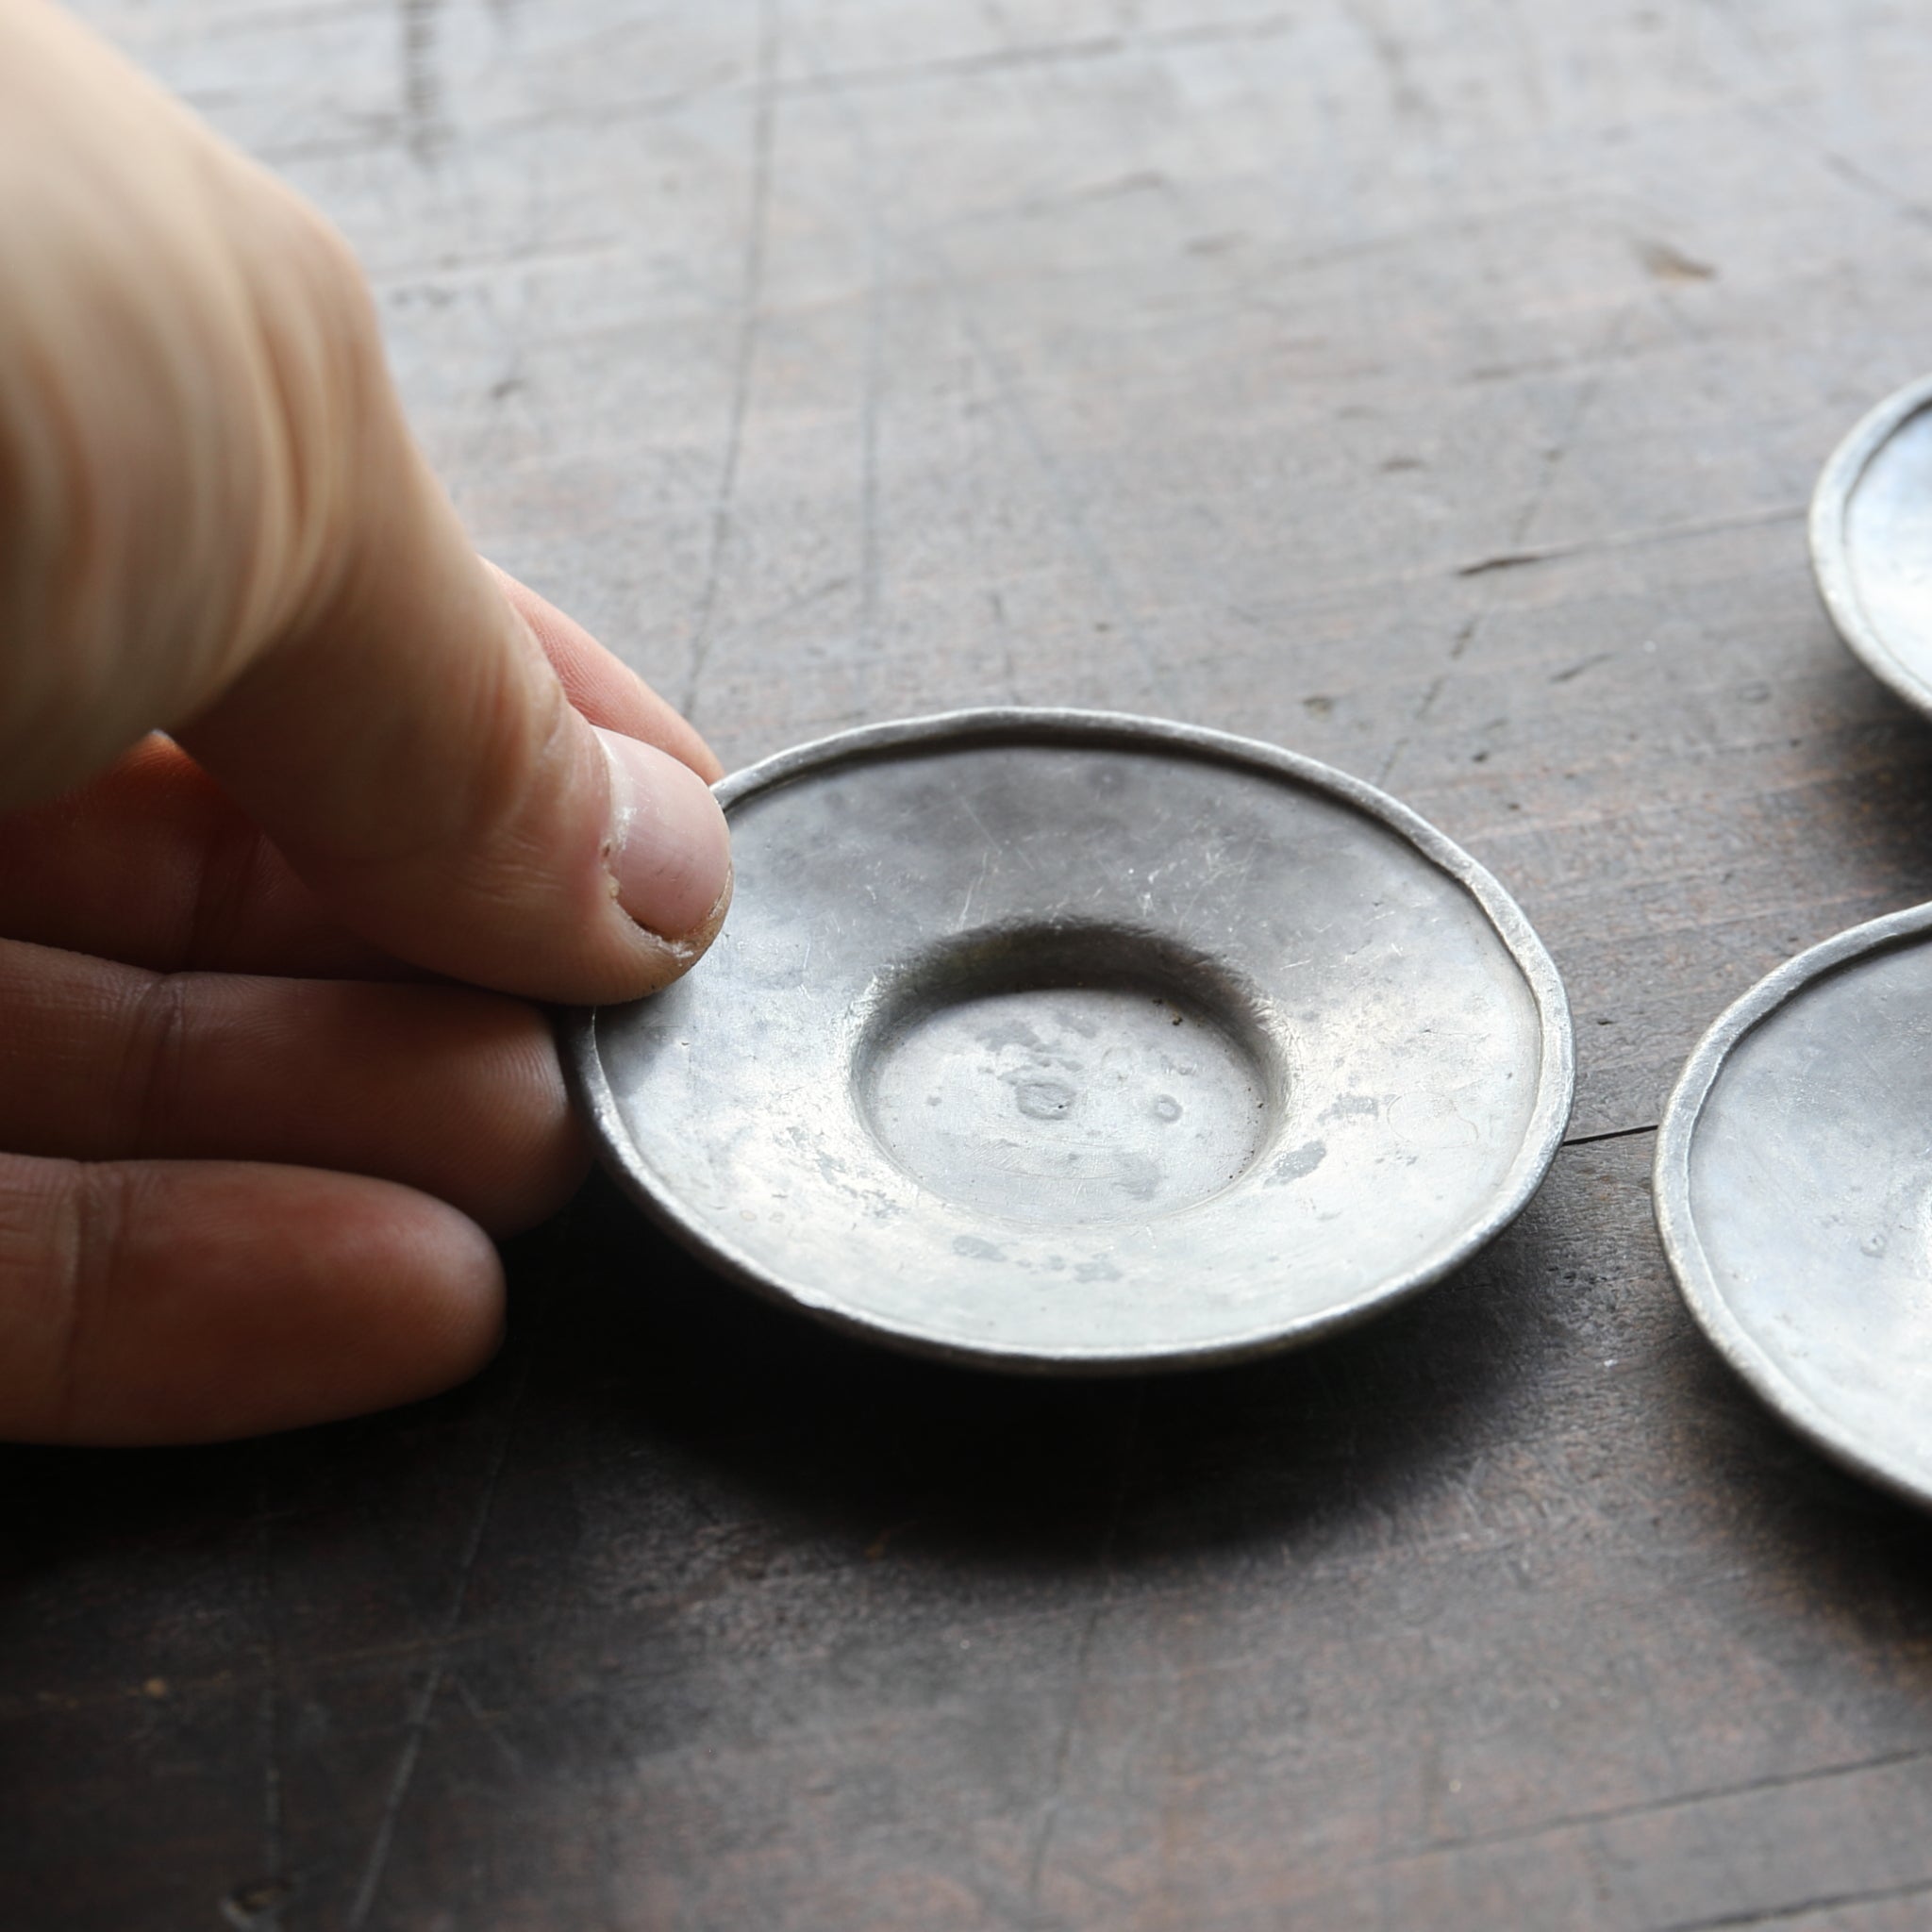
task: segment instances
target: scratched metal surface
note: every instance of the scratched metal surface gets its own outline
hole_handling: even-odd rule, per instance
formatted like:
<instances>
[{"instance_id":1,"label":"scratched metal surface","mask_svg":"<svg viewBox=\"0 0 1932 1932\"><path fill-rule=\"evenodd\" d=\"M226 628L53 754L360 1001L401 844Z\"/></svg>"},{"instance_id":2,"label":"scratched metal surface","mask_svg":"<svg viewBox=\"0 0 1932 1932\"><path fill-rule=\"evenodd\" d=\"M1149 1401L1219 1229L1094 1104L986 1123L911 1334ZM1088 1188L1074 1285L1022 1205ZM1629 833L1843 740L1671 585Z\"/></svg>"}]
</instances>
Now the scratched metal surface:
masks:
<instances>
[{"instance_id":1,"label":"scratched metal surface","mask_svg":"<svg viewBox=\"0 0 1932 1932\"><path fill-rule=\"evenodd\" d=\"M724 781L739 898L705 970L647 1000L600 1009L564 1035L584 1113L621 1187L721 1274L866 1338L975 1366L1073 1374L1225 1365L1341 1328L1451 1274L1517 1217L1559 1149L1572 1107L1573 1035L1555 967L1507 897L1438 833L1374 791L1256 741L1106 713L977 710L866 728L778 755Z\"/></svg>"},{"instance_id":2,"label":"scratched metal surface","mask_svg":"<svg viewBox=\"0 0 1932 1932\"><path fill-rule=\"evenodd\" d=\"M1574 0L744 2L90 0L106 30L336 215L369 261L412 411L485 548L571 607L692 710L730 763L864 719L1012 699L1156 711L1267 738L1389 785L1503 877L1563 967L1579 1026L1578 1114L1543 1195L1491 1255L1407 1309L1297 1359L1165 1385L1012 1386L870 1354L753 1306L697 1274L602 1191L518 1249L516 1333L475 1386L402 1415L251 1446L172 1456L0 1456L0 1921L37 1927L1169 1928L1909 1926L1932 1901L1932 1534L1924 1519L1831 1470L1758 1409L1689 1325L1660 1263L1645 1190L1659 1099L1703 1025L1777 959L1856 921L1932 896L1932 736L1836 644L1808 586L1803 508L1818 463L1866 405L1932 365L1932 56L1920 8L1865 0L1625 6Z\"/></svg>"}]
</instances>

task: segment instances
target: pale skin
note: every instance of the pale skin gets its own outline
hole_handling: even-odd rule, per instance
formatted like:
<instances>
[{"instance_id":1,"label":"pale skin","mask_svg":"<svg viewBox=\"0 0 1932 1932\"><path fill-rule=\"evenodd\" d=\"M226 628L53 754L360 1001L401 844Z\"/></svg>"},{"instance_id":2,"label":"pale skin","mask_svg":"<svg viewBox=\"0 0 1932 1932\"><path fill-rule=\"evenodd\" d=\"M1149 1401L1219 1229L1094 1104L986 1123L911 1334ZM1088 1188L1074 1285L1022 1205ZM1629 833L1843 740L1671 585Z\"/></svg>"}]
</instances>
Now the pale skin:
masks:
<instances>
[{"instance_id":1,"label":"pale skin","mask_svg":"<svg viewBox=\"0 0 1932 1932\"><path fill-rule=\"evenodd\" d=\"M567 616L478 559L403 421L361 275L341 239L290 191L237 155L86 30L39 0L0 0L0 1438L99 1442L208 1440L302 1424L423 1396L474 1372L498 1344L504 1284L493 1238L535 1224L568 1198L586 1161L540 1001L597 1003L648 994L688 967L716 933L729 897L728 838L706 786L720 768L695 731Z\"/></svg>"}]
</instances>

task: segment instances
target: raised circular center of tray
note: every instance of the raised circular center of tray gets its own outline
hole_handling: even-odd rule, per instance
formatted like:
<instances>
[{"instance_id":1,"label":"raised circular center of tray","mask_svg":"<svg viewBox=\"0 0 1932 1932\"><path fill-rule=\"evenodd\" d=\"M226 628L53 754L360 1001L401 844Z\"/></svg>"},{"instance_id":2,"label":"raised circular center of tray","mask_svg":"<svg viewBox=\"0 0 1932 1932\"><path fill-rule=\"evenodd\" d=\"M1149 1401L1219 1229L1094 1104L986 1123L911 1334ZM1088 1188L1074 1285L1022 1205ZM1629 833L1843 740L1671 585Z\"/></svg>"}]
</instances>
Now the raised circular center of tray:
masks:
<instances>
[{"instance_id":1,"label":"raised circular center of tray","mask_svg":"<svg viewBox=\"0 0 1932 1932\"><path fill-rule=\"evenodd\" d=\"M1145 937L1107 930L1071 935L1035 930L981 935L937 949L893 980L869 1030L858 1071L861 1108L877 1141L897 1164L930 1191L983 1213L1016 1222L1085 1224L1152 1220L1207 1199L1242 1174L1267 1141L1277 1116L1281 1079L1238 1012L1215 1012L1175 988L1179 963Z\"/></svg>"}]
</instances>

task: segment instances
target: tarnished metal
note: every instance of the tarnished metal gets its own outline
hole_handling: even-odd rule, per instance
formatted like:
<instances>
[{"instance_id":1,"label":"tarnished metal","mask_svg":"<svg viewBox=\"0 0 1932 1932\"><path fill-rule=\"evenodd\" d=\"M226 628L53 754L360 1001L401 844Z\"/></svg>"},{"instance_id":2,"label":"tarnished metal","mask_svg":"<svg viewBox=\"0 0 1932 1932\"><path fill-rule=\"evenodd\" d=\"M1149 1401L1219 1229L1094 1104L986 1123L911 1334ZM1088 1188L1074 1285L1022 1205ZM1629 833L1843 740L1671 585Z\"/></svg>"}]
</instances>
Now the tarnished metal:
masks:
<instances>
[{"instance_id":1,"label":"tarnished metal","mask_svg":"<svg viewBox=\"0 0 1932 1932\"><path fill-rule=\"evenodd\" d=\"M1821 473L1810 509L1809 537L1815 575L1827 610L1843 640L1878 677L1919 710L1932 716L1932 376L1899 391L1867 414L1839 445Z\"/></svg>"},{"instance_id":2,"label":"tarnished metal","mask_svg":"<svg viewBox=\"0 0 1932 1932\"><path fill-rule=\"evenodd\" d=\"M1922 1504L1932 1504L1932 905L1861 924L1802 954L1763 979L1721 1017L1694 1051L1670 1100L1659 1134L1654 1178L1657 1219L1670 1262L1691 1312L1728 1361L1787 1422L1840 1462Z\"/></svg>"},{"instance_id":3,"label":"tarnished metal","mask_svg":"<svg viewBox=\"0 0 1932 1932\"><path fill-rule=\"evenodd\" d=\"M1558 1144L1573 1093L1572 1039L1557 973L1516 906L1474 860L1408 810L1359 781L1270 746L1183 725L1077 711L985 710L875 726L784 753L720 784L735 840L738 894L724 932L699 969L654 999L581 1017L573 1040L575 1078L607 1161L656 1219L727 1274L836 1324L910 1350L1002 1368L1052 1373L1125 1372L1239 1359L1316 1337L1440 1278L1497 1233L1528 1201Z\"/></svg>"}]
</instances>

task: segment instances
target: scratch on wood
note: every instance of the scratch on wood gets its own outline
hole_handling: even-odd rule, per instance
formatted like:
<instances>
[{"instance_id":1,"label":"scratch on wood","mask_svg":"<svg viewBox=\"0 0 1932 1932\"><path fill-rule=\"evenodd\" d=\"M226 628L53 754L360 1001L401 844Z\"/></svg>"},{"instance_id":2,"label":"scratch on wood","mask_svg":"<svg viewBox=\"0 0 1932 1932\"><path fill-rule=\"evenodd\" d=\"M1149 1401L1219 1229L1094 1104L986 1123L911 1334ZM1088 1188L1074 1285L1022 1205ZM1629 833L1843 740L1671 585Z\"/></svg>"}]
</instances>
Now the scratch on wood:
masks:
<instances>
[{"instance_id":1,"label":"scratch on wood","mask_svg":"<svg viewBox=\"0 0 1932 1932\"><path fill-rule=\"evenodd\" d=\"M1875 199L1911 225L1922 228L1932 227L1932 208L1901 193L1848 157L1834 149L1821 147L1818 156L1826 170L1841 180Z\"/></svg>"},{"instance_id":2,"label":"scratch on wood","mask_svg":"<svg viewBox=\"0 0 1932 1932\"><path fill-rule=\"evenodd\" d=\"M1028 1866L1025 1918L1029 1925L1040 1924L1040 1893L1058 1824L1073 1746L1078 1732L1096 1632L1114 1596L1115 1581L1112 1560L1124 1514L1135 1451L1145 1409L1146 1383L1139 1381L1121 1443L1118 1474L1105 1527L1096 1552L1102 1577L1096 1598L1081 1628L1065 1717L1057 1744L1050 1779Z\"/></svg>"},{"instance_id":3,"label":"scratch on wood","mask_svg":"<svg viewBox=\"0 0 1932 1932\"><path fill-rule=\"evenodd\" d=\"M763 0L759 9L757 105L754 123L751 192L741 292L739 329L733 362L731 400L703 586L694 623L681 708L687 718L695 716L697 696L714 638L718 591L734 519L734 508L752 374L756 358L763 293L776 103L775 77L779 38L778 0Z\"/></svg>"},{"instance_id":4,"label":"scratch on wood","mask_svg":"<svg viewBox=\"0 0 1932 1932\"><path fill-rule=\"evenodd\" d=\"M1772 101L1747 97L1725 89L1728 101L1776 136L1782 151L1787 153L1793 141L1808 159L1838 180L1910 225L1921 229L1932 227L1932 206L1907 195L1816 134L1800 118Z\"/></svg>"},{"instance_id":5,"label":"scratch on wood","mask_svg":"<svg viewBox=\"0 0 1932 1932\"><path fill-rule=\"evenodd\" d=\"M1456 566L1454 575L1473 577L1556 561L1595 556L1800 521L1807 515L1807 504L1774 506L1716 518L1687 520L1674 524L1615 531L1598 538L1499 553Z\"/></svg>"},{"instance_id":6,"label":"scratch on wood","mask_svg":"<svg viewBox=\"0 0 1932 1932\"><path fill-rule=\"evenodd\" d=\"M1610 651L1602 651L1591 655L1571 665L1551 674L1547 681L1552 684L1565 684L1573 681L1603 663L1612 661L1617 654Z\"/></svg>"},{"instance_id":7,"label":"scratch on wood","mask_svg":"<svg viewBox=\"0 0 1932 1932\"><path fill-rule=\"evenodd\" d=\"M1855 1760L1791 1772L1767 1774L1737 1785L1709 1788L1630 1804L1556 1815L1525 1827L1470 1835L1401 1853L1393 1862L1409 1863L1443 1854L1508 1844L1530 1843L1567 1830L1591 1830L1607 1824L1651 1817L1746 1797L1761 1791L1820 1785L1840 1778L1932 1761L1932 1750L1922 1746L1900 1749ZM1689 1926L1676 1928L1674 1932L1692 1932Z\"/></svg>"},{"instance_id":8,"label":"scratch on wood","mask_svg":"<svg viewBox=\"0 0 1932 1932\"><path fill-rule=\"evenodd\" d=\"M938 265L942 284L951 297L970 346L992 378L995 393L1044 482L1062 520L1102 591L1118 628L1135 651L1150 690L1169 704L1177 704L1171 680L1136 616L1123 582L1111 559L1093 534L1084 507L1076 496L1025 402L1021 385L990 341L949 265L935 250L921 250Z\"/></svg>"},{"instance_id":9,"label":"scratch on wood","mask_svg":"<svg viewBox=\"0 0 1932 1932\"><path fill-rule=\"evenodd\" d=\"M1524 99L1539 123L1547 125L1550 117L1548 101L1541 79L1538 48L1533 39L1525 30L1516 0L1501 0L1499 14L1516 57L1516 64L1523 82Z\"/></svg>"},{"instance_id":10,"label":"scratch on wood","mask_svg":"<svg viewBox=\"0 0 1932 1932\"><path fill-rule=\"evenodd\" d=\"M1385 785L1394 767L1411 741L1414 731L1425 723L1448 683L1453 667L1461 658L1479 627L1485 611L1478 611L1464 622L1452 641L1447 666L1431 680L1410 719L1407 729L1394 741L1374 780L1378 788Z\"/></svg>"},{"instance_id":11,"label":"scratch on wood","mask_svg":"<svg viewBox=\"0 0 1932 1932\"><path fill-rule=\"evenodd\" d=\"M433 1709L446 1676L448 1656L461 1624L467 1597L531 1375L528 1360L510 1402L458 1567L452 1599L422 1688L410 1710L400 1753L359 1884L343 1924L346 1932L361 1932L378 1897L401 1813L411 1785Z\"/></svg>"},{"instance_id":12,"label":"scratch on wood","mask_svg":"<svg viewBox=\"0 0 1932 1932\"><path fill-rule=\"evenodd\" d=\"M1932 1896L1932 1882L1919 1882L1882 1890L1850 1890L1814 1896L1784 1907L1741 1911L1674 1923L1661 1928L1661 1932L1728 1932L1728 1928L1742 1928L1774 1925L1824 1911Z\"/></svg>"},{"instance_id":13,"label":"scratch on wood","mask_svg":"<svg viewBox=\"0 0 1932 1932\"><path fill-rule=\"evenodd\" d=\"M1657 1132L1658 1124L1653 1123L1604 1130L1566 1137L1559 1144L1565 1147L1586 1145L1629 1138Z\"/></svg>"},{"instance_id":14,"label":"scratch on wood","mask_svg":"<svg viewBox=\"0 0 1932 1932\"><path fill-rule=\"evenodd\" d=\"M1297 24L1291 15L1274 15L1248 21L1215 23L1018 48L955 58L774 79L768 89L755 76L749 92L775 102L845 89L886 92L1001 69L1057 65L1234 41L1259 42L1291 32ZM579 130L678 114L702 104L727 101L748 90L742 82L729 81L599 100L571 99L567 104L492 117L475 132L488 142L562 126ZM309 137L282 142L266 141L251 145L255 157L279 166L375 153L408 141L408 125L400 122L359 129L355 135ZM218 113L225 97L205 89L189 92L192 106Z\"/></svg>"},{"instance_id":15,"label":"scratch on wood","mask_svg":"<svg viewBox=\"0 0 1932 1932\"><path fill-rule=\"evenodd\" d=\"M1023 385L987 335L949 257L925 228L908 230L891 222L874 206L876 233L893 248L924 265L949 300L973 356L992 380L993 394L1041 478L1062 522L1105 598L1113 626L1127 640L1141 662L1149 689L1165 702L1176 703L1171 681L1140 624L1115 565L1093 533L1087 512L1025 402ZM850 134L859 164L874 175L873 147L868 127L836 75L825 75L831 93Z\"/></svg>"},{"instance_id":16,"label":"scratch on wood","mask_svg":"<svg viewBox=\"0 0 1932 1932\"><path fill-rule=\"evenodd\" d=\"M1059 41L944 59L774 79L768 90L774 101L804 98L848 87L878 93L1010 68L1041 68L1237 41L1269 41L1294 30L1293 15L1275 13L1234 22L1209 22L1129 35L1102 35L1091 41ZM727 81L591 100L580 98L524 114L492 115L476 132L485 142L561 127L575 131L669 116L751 92L757 97L766 90L756 76L750 84ZM378 153L408 142L407 122L385 120L350 135L319 135L291 142L258 142L250 146L255 158L280 165ZM247 91L222 92L204 88L183 91L192 107L217 116L233 98L250 98ZM333 9L307 17L335 19ZM225 24L214 24L208 31L219 34Z\"/></svg>"},{"instance_id":17,"label":"scratch on wood","mask_svg":"<svg viewBox=\"0 0 1932 1932\"><path fill-rule=\"evenodd\" d=\"M818 70L808 77L787 80L784 92L891 89L1017 69L1074 64L1222 43L1271 40L1292 31L1299 23L1294 13L1279 12L1248 19L1197 22L1138 32L1124 31L1057 42L1040 42L927 60L838 71Z\"/></svg>"},{"instance_id":18,"label":"scratch on wood","mask_svg":"<svg viewBox=\"0 0 1932 1932\"><path fill-rule=\"evenodd\" d=\"M274 1597L274 1574L270 1538L272 1516L268 1464L272 1447L258 1443L255 1455L256 1502L255 1515L256 1551L261 1614L260 1655L262 1674L259 1710L263 1762L262 1833L264 1875L271 1883L282 1873L284 1857L284 1824L279 1727L279 1669Z\"/></svg>"},{"instance_id":19,"label":"scratch on wood","mask_svg":"<svg viewBox=\"0 0 1932 1932\"><path fill-rule=\"evenodd\" d=\"M860 646L857 667L859 682L857 709L865 716L871 671L879 646L880 555L879 537L879 439L882 394L886 298L885 250L877 195L878 171L867 164L862 169L869 279L863 354L863 384L860 416Z\"/></svg>"},{"instance_id":20,"label":"scratch on wood","mask_svg":"<svg viewBox=\"0 0 1932 1932\"><path fill-rule=\"evenodd\" d=\"M1399 116L1434 125L1438 117L1433 104L1415 83L1403 46L1370 0L1344 0L1342 10L1363 38L1383 72L1391 99Z\"/></svg>"},{"instance_id":21,"label":"scratch on wood","mask_svg":"<svg viewBox=\"0 0 1932 1932\"><path fill-rule=\"evenodd\" d=\"M1549 546L1536 549L1507 552L1486 557L1458 566L1455 575L1463 577L1472 577L1541 562L1567 553L1569 546Z\"/></svg>"},{"instance_id":22,"label":"scratch on wood","mask_svg":"<svg viewBox=\"0 0 1932 1932\"><path fill-rule=\"evenodd\" d=\"M447 1683L481 1733L487 1736L511 1771L521 1775L527 1768L522 1756L503 1734L501 1726L492 1721L462 1672L453 1671L447 1674Z\"/></svg>"},{"instance_id":23,"label":"scratch on wood","mask_svg":"<svg viewBox=\"0 0 1932 1932\"><path fill-rule=\"evenodd\" d=\"M1590 358L1566 425L1544 454L1534 491L1517 519L1507 550L1461 568L1457 575L1467 576L1487 575L1544 559L1544 554L1524 544L1553 489L1557 475L1578 439L1601 390L1607 367L1618 352L1635 305L1627 302L1615 314L1600 346ZM1494 608L1493 595L1488 595L1460 628L1451 645L1446 665L1427 688L1407 727L1393 744L1374 782L1384 786L1421 725L1428 718L1467 650L1485 626Z\"/></svg>"},{"instance_id":24,"label":"scratch on wood","mask_svg":"<svg viewBox=\"0 0 1932 1932\"><path fill-rule=\"evenodd\" d=\"M407 144L412 157L422 165L432 163L442 138L442 84L438 63L438 19L444 0L401 0L402 114Z\"/></svg>"}]
</instances>

